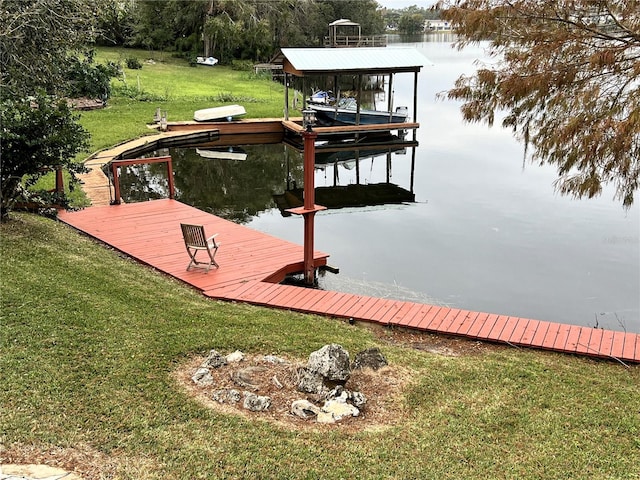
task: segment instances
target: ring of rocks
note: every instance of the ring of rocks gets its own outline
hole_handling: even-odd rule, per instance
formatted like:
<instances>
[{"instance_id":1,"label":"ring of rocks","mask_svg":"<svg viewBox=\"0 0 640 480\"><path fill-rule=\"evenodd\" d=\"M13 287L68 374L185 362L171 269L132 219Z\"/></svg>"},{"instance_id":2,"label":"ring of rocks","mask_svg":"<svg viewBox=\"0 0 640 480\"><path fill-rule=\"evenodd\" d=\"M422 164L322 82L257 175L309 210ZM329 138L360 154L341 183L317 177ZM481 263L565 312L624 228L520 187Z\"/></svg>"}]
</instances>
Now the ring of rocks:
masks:
<instances>
[{"instance_id":1,"label":"ring of rocks","mask_svg":"<svg viewBox=\"0 0 640 480\"><path fill-rule=\"evenodd\" d=\"M239 351L223 354L214 349L207 355L192 357L175 371L176 380L200 403L223 413L241 415L249 419L270 421L289 428L322 428L326 426L338 426L345 430L377 429L395 424L402 416L402 391L411 379L411 371L397 366L391 366L378 348L364 350L351 359L349 353L339 344L329 344L310 354L307 362L274 355L246 355Z\"/></svg>"}]
</instances>

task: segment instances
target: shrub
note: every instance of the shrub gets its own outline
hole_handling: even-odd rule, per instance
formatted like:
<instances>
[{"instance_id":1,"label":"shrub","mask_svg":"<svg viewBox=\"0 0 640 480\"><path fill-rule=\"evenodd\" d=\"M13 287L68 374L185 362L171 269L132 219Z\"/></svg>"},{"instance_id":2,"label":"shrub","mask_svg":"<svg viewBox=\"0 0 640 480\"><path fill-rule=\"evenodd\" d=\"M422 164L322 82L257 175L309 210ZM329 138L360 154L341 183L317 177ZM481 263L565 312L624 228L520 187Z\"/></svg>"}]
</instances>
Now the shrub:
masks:
<instances>
[{"instance_id":1,"label":"shrub","mask_svg":"<svg viewBox=\"0 0 640 480\"><path fill-rule=\"evenodd\" d=\"M116 63L112 62L105 64L93 64L93 53L88 54L85 58L71 57L68 60L66 75L65 75L68 80L68 84L65 89L65 95L74 98L82 97L99 98L105 100L109 98L111 93L110 79L118 75L120 68Z\"/></svg>"},{"instance_id":2,"label":"shrub","mask_svg":"<svg viewBox=\"0 0 640 480\"><path fill-rule=\"evenodd\" d=\"M129 57L125 59L125 61L127 68L132 69L141 69L143 65L137 57Z\"/></svg>"},{"instance_id":3,"label":"shrub","mask_svg":"<svg viewBox=\"0 0 640 480\"><path fill-rule=\"evenodd\" d=\"M5 221L18 200L30 200L39 192L28 192L28 188L49 171L58 167L66 169L71 176L70 187L77 181L76 174L87 171L84 164L74 162L74 156L81 151L86 151L89 145L89 134L78 122L79 116L71 111L66 101L47 96L41 91L34 97L21 99L9 98L0 103L0 123L3 127L0 131L0 142L2 146L2 168L0 176L0 220ZM64 196L47 196L45 200L63 204ZM40 191L40 199L44 194Z\"/></svg>"},{"instance_id":4,"label":"shrub","mask_svg":"<svg viewBox=\"0 0 640 480\"><path fill-rule=\"evenodd\" d=\"M113 90L114 96L130 98L138 101L145 102L166 101L166 97L161 95L150 93L132 86L125 84L120 85L114 85Z\"/></svg>"},{"instance_id":5,"label":"shrub","mask_svg":"<svg viewBox=\"0 0 640 480\"><path fill-rule=\"evenodd\" d=\"M252 62L248 60L233 60L231 66L232 70L243 71L253 71L253 62Z\"/></svg>"}]
</instances>

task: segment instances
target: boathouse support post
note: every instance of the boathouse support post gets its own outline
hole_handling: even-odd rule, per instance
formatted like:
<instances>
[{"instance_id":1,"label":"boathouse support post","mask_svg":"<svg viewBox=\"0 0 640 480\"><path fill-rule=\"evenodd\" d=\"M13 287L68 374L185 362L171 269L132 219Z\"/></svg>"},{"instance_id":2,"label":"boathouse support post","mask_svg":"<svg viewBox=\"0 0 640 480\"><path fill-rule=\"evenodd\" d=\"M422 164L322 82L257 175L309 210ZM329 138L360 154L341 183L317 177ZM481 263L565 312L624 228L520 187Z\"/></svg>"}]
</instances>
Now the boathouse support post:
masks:
<instances>
[{"instance_id":1,"label":"boathouse support post","mask_svg":"<svg viewBox=\"0 0 640 480\"><path fill-rule=\"evenodd\" d=\"M290 78L286 71L285 70L284 77L285 92L284 109L284 114L285 120L289 120L289 78Z\"/></svg>"},{"instance_id":2,"label":"boathouse support post","mask_svg":"<svg viewBox=\"0 0 640 480\"><path fill-rule=\"evenodd\" d=\"M302 215L304 220L304 244L303 251L304 255L303 264L304 281L306 285L313 286L316 282L314 255L314 218L316 212L327 209L326 207L315 204L315 187L314 183L315 165L315 141L318 134L312 130L312 125L315 121L314 111L310 110L303 110L303 126L305 127L301 134L303 138L304 158L304 187L303 191L304 199L303 206L286 210L291 213Z\"/></svg>"},{"instance_id":3,"label":"boathouse support post","mask_svg":"<svg viewBox=\"0 0 640 480\"><path fill-rule=\"evenodd\" d=\"M315 164L315 140L317 137L317 133L313 132L311 128L307 128L303 133L304 145L304 211L303 215L304 219L304 277L306 285L315 285L314 246L314 219L316 211L315 208L315 186L314 182Z\"/></svg>"},{"instance_id":4,"label":"boathouse support post","mask_svg":"<svg viewBox=\"0 0 640 480\"><path fill-rule=\"evenodd\" d=\"M413 107L414 123L417 123L417 112L418 102L417 98L418 84L418 71L417 71L415 72L414 73L414 85L413 96L414 100ZM417 135L416 129L414 127L413 132L413 140L416 141Z\"/></svg>"},{"instance_id":5,"label":"boathouse support post","mask_svg":"<svg viewBox=\"0 0 640 480\"><path fill-rule=\"evenodd\" d=\"M390 72L389 77L389 90L387 102L387 109L390 113L389 120L389 122L391 122L393 115L393 98L394 90L393 92L394 85L393 87L394 74Z\"/></svg>"}]
</instances>

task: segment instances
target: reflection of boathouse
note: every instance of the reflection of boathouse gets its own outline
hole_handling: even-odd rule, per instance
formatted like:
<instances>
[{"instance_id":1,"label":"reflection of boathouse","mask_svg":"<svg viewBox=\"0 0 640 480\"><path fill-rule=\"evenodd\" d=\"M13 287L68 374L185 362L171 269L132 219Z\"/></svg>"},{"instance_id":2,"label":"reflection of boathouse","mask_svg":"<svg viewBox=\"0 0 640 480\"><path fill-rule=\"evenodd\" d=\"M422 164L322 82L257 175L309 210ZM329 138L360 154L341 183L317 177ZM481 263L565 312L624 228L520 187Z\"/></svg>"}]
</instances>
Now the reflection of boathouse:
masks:
<instances>
[{"instance_id":1,"label":"reflection of boathouse","mask_svg":"<svg viewBox=\"0 0 640 480\"><path fill-rule=\"evenodd\" d=\"M415 195L413 191L413 174L415 167L415 148L418 142L401 140L394 136L388 136L384 138L363 139L358 143L351 141L336 141L320 142L316 145L315 166L316 171L321 170L331 174L332 186L315 186L315 199L329 209L411 203L415 202ZM290 216L289 210L303 205L305 191L293 182L288 181L285 191L281 193L274 193L273 198L283 216ZM395 156L405 156L410 150L411 164L409 187L406 188L391 182L392 163ZM361 170L363 161L377 162L384 161L387 181L374 183L363 181ZM346 184L340 179L339 169L351 172L350 179ZM287 169L290 167L287 157ZM286 177L291 178L290 172Z\"/></svg>"}]
</instances>

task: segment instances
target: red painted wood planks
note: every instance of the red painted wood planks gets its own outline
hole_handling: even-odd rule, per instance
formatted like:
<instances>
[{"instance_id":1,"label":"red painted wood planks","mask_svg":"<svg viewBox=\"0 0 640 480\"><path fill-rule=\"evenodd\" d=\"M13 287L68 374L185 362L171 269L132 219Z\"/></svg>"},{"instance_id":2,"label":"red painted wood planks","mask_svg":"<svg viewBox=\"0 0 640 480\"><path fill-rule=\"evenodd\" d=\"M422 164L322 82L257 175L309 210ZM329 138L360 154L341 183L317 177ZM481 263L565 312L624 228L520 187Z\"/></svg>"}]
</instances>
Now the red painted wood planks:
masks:
<instances>
[{"instance_id":1,"label":"red painted wood planks","mask_svg":"<svg viewBox=\"0 0 640 480\"><path fill-rule=\"evenodd\" d=\"M578 347L583 329L588 329L588 327L583 327L579 326L571 325L567 334L566 342L564 346L563 351L570 352L577 352Z\"/></svg>"},{"instance_id":2,"label":"red painted wood planks","mask_svg":"<svg viewBox=\"0 0 640 480\"><path fill-rule=\"evenodd\" d=\"M602 330L602 340L599 349L598 354L609 357L611 354L612 347L614 342L614 338L615 332L606 330Z\"/></svg>"},{"instance_id":3,"label":"red painted wood planks","mask_svg":"<svg viewBox=\"0 0 640 480\"><path fill-rule=\"evenodd\" d=\"M624 346L625 334L624 332L615 332L613 338L610 356L614 358L620 359L623 355Z\"/></svg>"},{"instance_id":4,"label":"red painted wood planks","mask_svg":"<svg viewBox=\"0 0 640 480\"><path fill-rule=\"evenodd\" d=\"M452 328L451 327L455 320L462 311L459 309L452 308L442 319L438 325L432 325L432 328L437 331L445 333L451 333Z\"/></svg>"},{"instance_id":5,"label":"red painted wood planks","mask_svg":"<svg viewBox=\"0 0 640 480\"><path fill-rule=\"evenodd\" d=\"M592 328L585 327L581 329L581 330L578 338L576 342L576 353L588 354L592 354L591 339L594 329Z\"/></svg>"},{"instance_id":6,"label":"red painted wood planks","mask_svg":"<svg viewBox=\"0 0 640 480\"><path fill-rule=\"evenodd\" d=\"M90 208L80 212L61 212L59 218L71 225L152 267L171 275L199 289L208 296L315 313L355 319L420 330L459 335L472 338L629 361L640 362L640 335L478 312L474 312L447 307L318 290L279 284L284 275L301 269L303 253L301 246L266 235L190 207L174 200L160 200L151 202ZM208 233L218 233L221 246L216 258L221 267L205 273L199 269L186 273L187 257L178 223L203 224ZM317 251L313 255L316 265L326 264L327 255Z\"/></svg>"},{"instance_id":7,"label":"red painted wood planks","mask_svg":"<svg viewBox=\"0 0 640 480\"><path fill-rule=\"evenodd\" d=\"M480 314L479 312L474 312L462 311L464 315L460 315L456 318L457 322L457 328L453 329L453 324L452 327L452 333L465 336L470 330Z\"/></svg>"},{"instance_id":8,"label":"red painted wood planks","mask_svg":"<svg viewBox=\"0 0 640 480\"><path fill-rule=\"evenodd\" d=\"M473 323L468 330L466 334L467 335L473 338L478 338L481 332L485 325L489 320L489 314L480 312Z\"/></svg>"},{"instance_id":9,"label":"red painted wood planks","mask_svg":"<svg viewBox=\"0 0 640 480\"><path fill-rule=\"evenodd\" d=\"M632 333L625 333L624 344L622 355L623 360L632 360L635 358L636 342L640 348L640 335Z\"/></svg>"}]
</instances>

